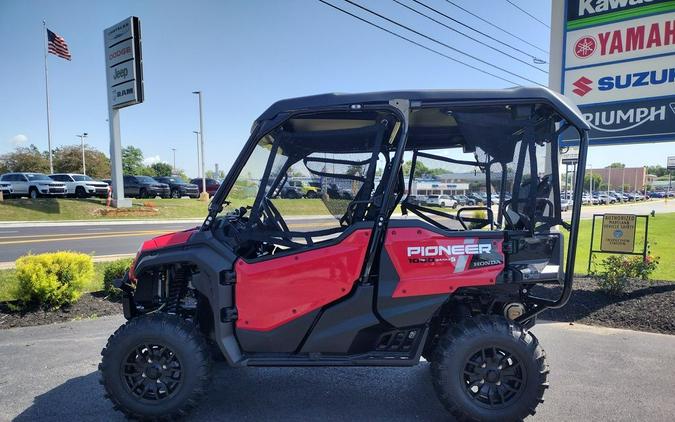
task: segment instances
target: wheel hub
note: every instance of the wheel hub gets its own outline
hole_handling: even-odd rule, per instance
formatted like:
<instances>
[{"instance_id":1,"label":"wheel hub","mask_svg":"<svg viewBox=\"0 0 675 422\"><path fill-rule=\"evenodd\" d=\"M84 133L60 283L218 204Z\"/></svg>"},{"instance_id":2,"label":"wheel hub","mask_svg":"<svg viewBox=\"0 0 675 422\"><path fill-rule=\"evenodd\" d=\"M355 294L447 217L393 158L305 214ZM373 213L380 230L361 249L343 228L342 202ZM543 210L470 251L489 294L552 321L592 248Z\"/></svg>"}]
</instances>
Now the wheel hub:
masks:
<instances>
[{"instance_id":1,"label":"wheel hub","mask_svg":"<svg viewBox=\"0 0 675 422\"><path fill-rule=\"evenodd\" d=\"M175 394L182 382L182 364L173 351L168 346L159 344L143 344L138 346L128 354L126 359L122 364L121 374L124 382L130 393L140 400L154 402L167 399Z\"/></svg>"},{"instance_id":2,"label":"wheel hub","mask_svg":"<svg viewBox=\"0 0 675 422\"><path fill-rule=\"evenodd\" d=\"M525 386L525 368L517 358L510 352L504 349L496 347L491 347L479 350L468 358L465 364L463 375L463 380L467 394L481 406L489 408L500 408L506 406L519 397Z\"/></svg>"}]
</instances>

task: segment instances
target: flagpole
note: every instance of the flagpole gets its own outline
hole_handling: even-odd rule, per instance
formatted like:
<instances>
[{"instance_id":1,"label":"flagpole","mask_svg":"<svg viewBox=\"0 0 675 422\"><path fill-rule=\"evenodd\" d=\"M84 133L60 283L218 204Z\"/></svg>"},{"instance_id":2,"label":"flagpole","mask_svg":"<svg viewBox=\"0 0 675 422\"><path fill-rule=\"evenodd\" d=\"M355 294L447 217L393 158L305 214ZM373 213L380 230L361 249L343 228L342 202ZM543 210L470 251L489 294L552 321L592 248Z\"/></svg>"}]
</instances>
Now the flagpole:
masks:
<instances>
[{"instance_id":1,"label":"flagpole","mask_svg":"<svg viewBox=\"0 0 675 422\"><path fill-rule=\"evenodd\" d=\"M47 43L47 34L46 23L44 19L43 22L44 51L44 60L45 82L46 103L47 119L48 145L49 160L50 174L54 172L53 167L52 151L51 142L50 107L49 95L48 80L48 71L47 58L48 54Z\"/></svg>"}]
</instances>

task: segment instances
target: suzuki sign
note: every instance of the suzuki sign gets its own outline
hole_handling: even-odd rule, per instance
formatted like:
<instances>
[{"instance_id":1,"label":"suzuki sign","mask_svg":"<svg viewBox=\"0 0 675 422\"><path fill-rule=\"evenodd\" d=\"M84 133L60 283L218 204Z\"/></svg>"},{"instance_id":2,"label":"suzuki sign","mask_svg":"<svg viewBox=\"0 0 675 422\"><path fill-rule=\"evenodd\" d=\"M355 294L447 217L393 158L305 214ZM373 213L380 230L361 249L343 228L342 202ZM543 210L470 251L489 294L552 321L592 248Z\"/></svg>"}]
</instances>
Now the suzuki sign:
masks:
<instances>
[{"instance_id":1,"label":"suzuki sign","mask_svg":"<svg viewBox=\"0 0 675 422\"><path fill-rule=\"evenodd\" d=\"M613 144L666 141L675 141L675 0L566 0L552 3L552 30L550 75L549 86L571 98L579 107L591 127L590 144ZM562 144L571 145L578 143L577 134L569 131L562 136Z\"/></svg>"}]
</instances>

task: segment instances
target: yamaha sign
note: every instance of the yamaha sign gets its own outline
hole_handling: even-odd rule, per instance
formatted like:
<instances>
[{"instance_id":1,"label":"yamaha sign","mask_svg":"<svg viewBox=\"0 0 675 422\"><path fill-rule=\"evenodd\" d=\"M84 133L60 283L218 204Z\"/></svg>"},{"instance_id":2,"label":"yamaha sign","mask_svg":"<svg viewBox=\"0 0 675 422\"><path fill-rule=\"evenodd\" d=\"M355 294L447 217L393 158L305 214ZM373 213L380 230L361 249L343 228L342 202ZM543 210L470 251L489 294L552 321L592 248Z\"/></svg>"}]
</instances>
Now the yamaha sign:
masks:
<instances>
[{"instance_id":1,"label":"yamaha sign","mask_svg":"<svg viewBox=\"0 0 675 422\"><path fill-rule=\"evenodd\" d=\"M566 0L553 2L550 81L550 87L565 94L577 104L591 127L590 144L612 144L665 141L675 141L675 0ZM571 131L562 136L562 144L573 145L579 140Z\"/></svg>"}]
</instances>

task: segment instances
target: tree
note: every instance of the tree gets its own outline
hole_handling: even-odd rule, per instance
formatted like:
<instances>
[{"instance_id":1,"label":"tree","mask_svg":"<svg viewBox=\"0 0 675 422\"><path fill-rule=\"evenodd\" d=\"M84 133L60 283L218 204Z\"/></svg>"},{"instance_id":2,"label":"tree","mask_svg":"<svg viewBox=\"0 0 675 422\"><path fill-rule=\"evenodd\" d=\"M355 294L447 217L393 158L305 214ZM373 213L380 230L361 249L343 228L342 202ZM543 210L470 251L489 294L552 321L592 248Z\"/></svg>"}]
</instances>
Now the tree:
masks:
<instances>
[{"instance_id":1,"label":"tree","mask_svg":"<svg viewBox=\"0 0 675 422\"><path fill-rule=\"evenodd\" d=\"M46 151L42 152L34 145L32 144L28 147L18 147L12 152L7 153L0 156L0 174L8 172L35 172L48 173L50 169L49 166L48 154Z\"/></svg>"},{"instance_id":2,"label":"tree","mask_svg":"<svg viewBox=\"0 0 675 422\"><path fill-rule=\"evenodd\" d=\"M147 173L146 167L143 163L143 154L140 148L137 148L133 146L127 146L122 149L122 161L123 173L126 175L134 175L143 174Z\"/></svg>"},{"instance_id":3,"label":"tree","mask_svg":"<svg viewBox=\"0 0 675 422\"><path fill-rule=\"evenodd\" d=\"M607 168L625 168L625 164L618 162L614 162L607 166Z\"/></svg>"},{"instance_id":4,"label":"tree","mask_svg":"<svg viewBox=\"0 0 675 422\"><path fill-rule=\"evenodd\" d=\"M438 176L444 174L451 173L451 171L441 168L430 168L426 166L422 161L417 160L415 167L415 171L414 176L415 178L427 176L428 177L433 177ZM403 168L404 174L409 175L412 165L412 161L408 161L403 164Z\"/></svg>"},{"instance_id":5,"label":"tree","mask_svg":"<svg viewBox=\"0 0 675 422\"><path fill-rule=\"evenodd\" d=\"M602 185L603 185L603 180L601 176L597 174L593 174L592 177L593 183L592 183L594 192L595 191L600 190ZM591 187L591 174L587 173L584 178L584 189L590 191Z\"/></svg>"},{"instance_id":6,"label":"tree","mask_svg":"<svg viewBox=\"0 0 675 422\"><path fill-rule=\"evenodd\" d=\"M224 179L225 175L223 170L218 170L220 171L216 172L213 170L206 170L205 175L206 178L219 179ZM295 174L289 174L289 177L301 177L305 175L299 172L292 172Z\"/></svg>"},{"instance_id":7,"label":"tree","mask_svg":"<svg viewBox=\"0 0 675 422\"><path fill-rule=\"evenodd\" d=\"M171 176L173 172L173 170L172 166L166 163L160 162L159 162L152 164L150 167L154 170L155 176L161 177L164 176Z\"/></svg>"},{"instance_id":8,"label":"tree","mask_svg":"<svg viewBox=\"0 0 675 422\"><path fill-rule=\"evenodd\" d=\"M56 172L71 173L82 173L82 154L81 145L70 145L56 148L53 154L54 169ZM110 161L104 153L85 144L85 155L86 173L93 178L101 179L110 177L111 171Z\"/></svg>"}]
</instances>

